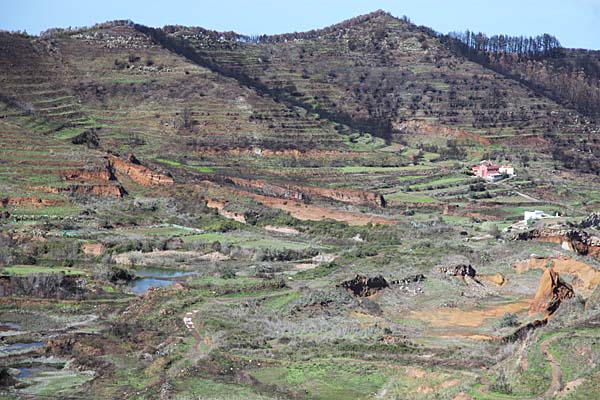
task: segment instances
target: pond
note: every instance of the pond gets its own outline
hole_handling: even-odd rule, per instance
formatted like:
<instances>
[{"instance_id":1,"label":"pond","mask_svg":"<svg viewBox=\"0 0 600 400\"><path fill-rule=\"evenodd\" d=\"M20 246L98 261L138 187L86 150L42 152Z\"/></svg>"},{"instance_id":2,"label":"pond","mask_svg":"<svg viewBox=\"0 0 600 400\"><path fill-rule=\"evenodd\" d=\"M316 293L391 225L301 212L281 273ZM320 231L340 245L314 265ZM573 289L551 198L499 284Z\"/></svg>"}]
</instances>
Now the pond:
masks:
<instances>
[{"instance_id":1,"label":"pond","mask_svg":"<svg viewBox=\"0 0 600 400\"><path fill-rule=\"evenodd\" d=\"M19 323L5 322L0 322L0 332L14 331L18 331L22 329L22 325L18 324Z\"/></svg>"},{"instance_id":2,"label":"pond","mask_svg":"<svg viewBox=\"0 0 600 400\"><path fill-rule=\"evenodd\" d=\"M135 270L136 278L129 285L133 293L139 295L146 293L150 288L157 287L166 287L175 283L178 279L195 274L194 272L188 272L154 268L140 268Z\"/></svg>"},{"instance_id":3,"label":"pond","mask_svg":"<svg viewBox=\"0 0 600 400\"><path fill-rule=\"evenodd\" d=\"M16 354L21 354L43 347L44 342L39 342L19 343L15 343L4 345L0 345L0 356L6 356Z\"/></svg>"}]
</instances>

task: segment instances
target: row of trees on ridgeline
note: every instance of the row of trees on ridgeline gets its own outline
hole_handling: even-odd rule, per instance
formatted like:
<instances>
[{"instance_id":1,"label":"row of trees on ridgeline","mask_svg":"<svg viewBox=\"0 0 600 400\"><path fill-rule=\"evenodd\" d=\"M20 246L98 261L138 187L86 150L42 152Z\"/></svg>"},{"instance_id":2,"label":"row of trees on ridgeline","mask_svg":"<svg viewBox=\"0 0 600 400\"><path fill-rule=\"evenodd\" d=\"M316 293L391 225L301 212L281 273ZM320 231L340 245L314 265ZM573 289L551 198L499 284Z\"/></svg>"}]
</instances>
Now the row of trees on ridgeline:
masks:
<instances>
[{"instance_id":1,"label":"row of trees on ridgeline","mask_svg":"<svg viewBox=\"0 0 600 400\"><path fill-rule=\"evenodd\" d=\"M457 40L463 46L456 46L461 48L465 53L498 52L521 54L531 56L540 55L547 56L560 54L562 47L559 41L555 36L548 34L539 35L534 37L499 35L488 36L482 32L476 33L468 30L464 32L453 32L448 35L449 38Z\"/></svg>"}]
</instances>

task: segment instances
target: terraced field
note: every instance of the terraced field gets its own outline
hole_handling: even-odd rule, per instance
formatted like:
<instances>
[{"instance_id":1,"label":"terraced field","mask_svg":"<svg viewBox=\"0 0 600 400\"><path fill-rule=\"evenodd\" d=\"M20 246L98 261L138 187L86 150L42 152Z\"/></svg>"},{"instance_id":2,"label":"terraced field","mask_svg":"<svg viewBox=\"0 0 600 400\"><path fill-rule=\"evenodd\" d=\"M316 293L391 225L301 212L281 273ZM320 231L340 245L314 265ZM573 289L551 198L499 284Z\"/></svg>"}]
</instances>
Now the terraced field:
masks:
<instances>
[{"instance_id":1,"label":"terraced field","mask_svg":"<svg viewBox=\"0 0 600 400\"><path fill-rule=\"evenodd\" d=\"M0 398L133 398L293 399L398 398L422 399L597 398L599 289L597 283L600 218L600 181L586 169L555 156L570 141L596 140L598 124L502 75L456 56L434 32L378 11L319 31L257 38L180 26L152 29L121 20L75 30L56 30L39 37L0 32ZM516 176L494 182L473 177L470 167L485 159L515 166ZM523 213L535 209L557 217L524 223ZM591 163L599 162L594 152L583 153Z\"/></svg>"}]
</instances>

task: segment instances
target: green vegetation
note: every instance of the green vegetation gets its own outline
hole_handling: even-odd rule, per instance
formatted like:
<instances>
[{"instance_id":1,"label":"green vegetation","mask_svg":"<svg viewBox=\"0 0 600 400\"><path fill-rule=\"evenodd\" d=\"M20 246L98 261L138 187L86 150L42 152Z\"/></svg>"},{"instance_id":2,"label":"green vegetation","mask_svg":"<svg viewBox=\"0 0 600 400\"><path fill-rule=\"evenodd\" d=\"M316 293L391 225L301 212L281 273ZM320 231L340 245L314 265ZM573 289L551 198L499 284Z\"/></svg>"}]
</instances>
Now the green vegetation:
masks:
<instances>
[{"instance_id":1,"label":"green vegetation","mask_svg":"<svg viewBox=\"0 0 600 400\"><path fill-rule=\"evenodd\" d=\"M87 28L49 31L43 39L0 31L0 276L0 366L0 398L59 397L63 398L197 399L332 399L365 398L401 399L532 398L556 387L564 398L598 398L597 293L585 287L587 277L555 266L561 280L574 287L575 297L563 300L547 321L537 323L551 311L529 314L542 270L517 271L533 256L571 258L598 271L596 215L579 224L600 206L598 123L529 84L477 59L466 60L455 41L383 12L375 12L319 31L255 37L177 26L156 29L117 20ZM518 176L496 182L472 177L470 168L482 160L515 166ZM573 50L558 57L566 71L576 64L582 92L595 81L593 53L584 61ZM525 210L560 214L564 217L520 225ZM541 53L531 68L549 67L540 76L565 76ZM514 72L528 55L521 54L515 65L502 65ZM508 55L493 63L509 63Z\"/></svg>"},{"instance_id":2,"label":"green vegetation","mask_svg":"<svg viewBox=\"0 0 600 400\"><path fill-rule=\"evenodd\" d=\"M29 266L12 266L8 267L3 267L1 270L3 274L19 276L33 274L61 273L67 275L83 275L87 273L82 270L71 268L65 268Z\"/></svg>"}]
</instances>

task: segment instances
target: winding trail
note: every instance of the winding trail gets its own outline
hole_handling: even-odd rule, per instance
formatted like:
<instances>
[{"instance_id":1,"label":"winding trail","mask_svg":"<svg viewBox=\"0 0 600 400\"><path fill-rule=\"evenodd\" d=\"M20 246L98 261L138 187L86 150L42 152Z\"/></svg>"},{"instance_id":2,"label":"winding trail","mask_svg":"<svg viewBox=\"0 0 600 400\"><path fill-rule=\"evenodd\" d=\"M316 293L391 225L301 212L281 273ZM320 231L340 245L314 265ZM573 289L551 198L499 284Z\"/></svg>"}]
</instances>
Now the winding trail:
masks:
<instances>
[{"instance_id":1,"label":"winding trail","mask_svg":"<svg viewBox=\"0 0 600 400\"><path fill-rule=\"evenodd\" d=\"M598 338L600 335L596 334L591 334L572 332L564 332L545 339L540 345L540 350L544 355L551 368L551 381L547 390L542 394L530 397L515 397L515 395L504 395L497 393L488 392L491 384L487 379L477 390L478 393L488 399L501 400L517 399L524 400L553 399L564 389L563 376L563 372L559 364L549 350L551 344L560 339L567 337L581 337Z\"/></svg>"}]
</instances>

